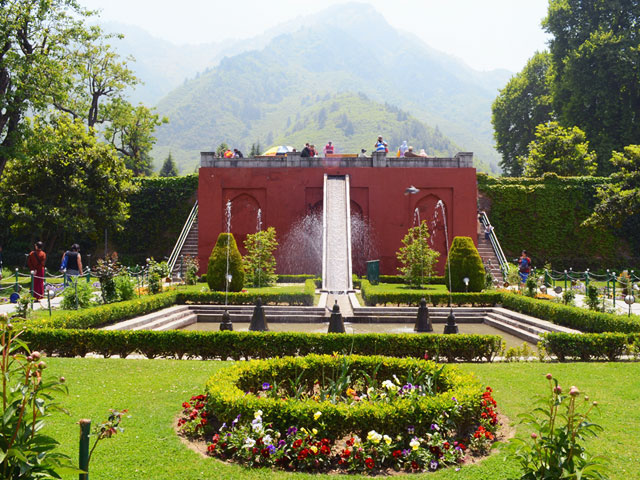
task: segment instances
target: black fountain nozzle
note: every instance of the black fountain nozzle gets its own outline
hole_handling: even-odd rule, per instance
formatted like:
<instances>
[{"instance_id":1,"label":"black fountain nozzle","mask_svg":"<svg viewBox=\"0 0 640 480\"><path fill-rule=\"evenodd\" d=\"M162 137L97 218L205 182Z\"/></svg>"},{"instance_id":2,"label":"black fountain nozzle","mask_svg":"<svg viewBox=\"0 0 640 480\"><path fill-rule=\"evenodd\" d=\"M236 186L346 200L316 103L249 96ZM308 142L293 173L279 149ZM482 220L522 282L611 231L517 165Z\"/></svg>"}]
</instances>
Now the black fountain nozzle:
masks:
<instances>
[{"instance_id":1,"label":"black fountain nozzle","mask_svg":"<svg viewBox=\"0 0 640 480\"><path fill-rule=\"evenodd\" d=\"M220 324L220 331L226 331L224 330L233 331L233 324L232 324L228 310L225 309L225 310L222 315L222 320Z\"/></svg>"},{"instance_id":2,"label":"black fountain nozzle","mask_svg":"<svg viewBox=\"0 0 640 480\"><path fill-rule=\"evenodd\" d=\"M269 331L268 325L265 317L264 308L262 304L261 297L256 298L256 304L254 308L249 328L249 331Z\"/></svg>"},{"instance_id":3,"label":"black fountain nozzle","mask_svg":"<svg viewBox=\"0 0 640 480\"><path fill-rule=\"evenodd\" d=\"M447 318L447 322L444 328L444 334L455 334L459 333L459 329L457 324L456 323L455 316L453 312L453 311L452 307L449 314Z\"/></svg>"},{"instance_id":4,"label":"black fountain nozzle","mask_svg":"<svg viewBox=\"0 0 640 480\"><path fill-rule=\"evenodd\" d=\"M343 320L337 300L336 300L333 307L330 319L327 333L346 333L345 328Z\"/></svg>"},{"instance_id":5,"label":"black fountain nozzle","mask_svg":"<svg viewBox=\"0 0 640 480\"><path fill-rule=\"evenodd\" d=\"M416 322L413 330L420 333L425 332L432 332L433 328L428 309L426 299L422 298L418 309Z\"/></svg>"}]
</instances>

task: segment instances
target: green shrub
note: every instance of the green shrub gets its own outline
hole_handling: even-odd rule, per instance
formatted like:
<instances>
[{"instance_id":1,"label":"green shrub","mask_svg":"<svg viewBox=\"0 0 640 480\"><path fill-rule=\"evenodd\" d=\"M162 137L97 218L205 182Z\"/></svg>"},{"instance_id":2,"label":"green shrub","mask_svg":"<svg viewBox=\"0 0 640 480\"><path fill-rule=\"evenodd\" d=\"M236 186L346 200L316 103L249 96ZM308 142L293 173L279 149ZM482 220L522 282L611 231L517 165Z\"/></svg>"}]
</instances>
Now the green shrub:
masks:
<instances>
[{"instance_id":1,"label":"green shrub","mask_svg":"<svg viewBox=\"0 0 640 480\"><path fill-rule=\"evenodd\" d=\"M127 301L133 299L135 296L136 283L134 279L127 273L122 273L115 277L114 281L117 294L120 301Z\"/></svg>"},{"instance_id":2,"label":"green shrub","mask_svg":"<svg viewBox=\"0 0 640 480\"><path fill-rule=\"evenodd\" d=\"M620 333L580 334L556 333L550 333L544 335L541 340L541 344L549 355L556 356L559 361L564 361L570 359L583 361L598 360L603 360L614 361L619 360L621 356L629 353L629 348L637 336Z\"/></svg>"},{"instance_id":3,"label":"green shrub","mask_svg":"<svg viewBox=\"0 0 640 480\"><path fill-rule=\"evenodd\" d=\"M585 332L593 333L612 332L628 333L640 332L640 324L639 317L635 315L630 317L587 310L582 308L529 298L522 295L507 293L501 293L503 306L512 310L539 318L553 323Z\"/></svg>"},{"instance_id":4,"label":"green shrub","mask_svg":"<svg viewBox=\"0 0 640 480\"><path fill-rule=\"evenodd\" d=\"M242 261L242 257L237 247L233 234L221 233L220 234L210 256L207 272L207 282L211 291L226 291L227 257L227 247L229 251L229 274L233 276L228 286L229 292L237 292L241 291L244 285L244 271Z\"/></svg>"},{"instance_id":5,"label":"green shrub","mask_svg":"<svg viewBox=\"0 0 640 480\"><path fill-rule=\"evenodd\" d=\"M585 301L591 310L598 311L600 308L600 302L598 294L598 290L596 286L590 284L586 289L586 294Z\"/></svg>"},{"instance_id":6,"label":"green shrub","mask_svg":"<svg viewBox=\"0 0 640 480\"><path fill-rule=\"evenodd\" d=\"M382 355L398 357L419 358L427 357L436 361L454 361L475 362L490 361L501 352L502 337L493 335L454 335L432 334L426 335L404 334L360 334L354 335L332 334L311 334L296 332L239 332L217 331L212 332L173 330L168 331L71 329L67 328L31 328L24 332L24 339L30 343L34 349L65 357L84 356L92 351L105 356L118 355L122 357L138 352L150 358L159 357L173 358L198 357L204 359L238 360L253 358L272 358L286 356L305 356L311 354L331 354L335 352L351 353L361 355Z\"/></svg>"},{"instance_id":7,"label":"green shrub","mask_svg":"<svg viewBox=\"0 0 640 480\"><path fill-rule=\"evenodd\" d=\"M465 292L467 288L462 280L466 277L469 278L468 292L481 292L484 286L485 270L481 258L471 238L469 237L454 237L445 268L445 285L449 286L449 282L451 282L451 292Z\"/></svg>"},{"instance_id":8,"label":"green shrub","mask_svg":"<svg viewBox=\"0 0 640 480\"><path fill-rule=\"evenodd\" d=\"M339 438L353 432L366 436L367 431L374 430L395 435L406 431L407 425L412 425L419 431L428 430L445 411L454 429L461 432L478 417L482 409L482 386L470 375L464 374L454 367L446 367L438 372L440 393L418 397L412 401L406 400L387 403L365 402L351 404L343 403L318 402L311 399L298 400L289 395L287 399L262 398L244 392L258 392L264 382L284 386L292 382L301 388L312 389L316 381L322 385L337 377L345 358L337 355L310 355L303 357L289 357L235 364L229 368L222 369L212 376L207 383L208 402L207 411L215 415L219 421L230 423L237 415L252 418L255 411L261 410L276 430L284 431L292 425L312 425L316 412L320 412L323 430L327 436ZM371 356L365 357L353 355L348 357L350 373L354 381L359 377L373 379L378 382L397 376L402 382L407 380L408 371L426 370L435 375L440 366L423 360Z\"/></svg>"},{"instance_id":9,"label":"green shrub","mask_svg":"<svg viewBox=\"0 0 640 480\"><path fill-rule=\"evenodd\" d=\"M198 281L199 261L197 257L187 255L184 257L185 267L185 276L184 280L187 285L196 285Z\"/></svg>"},{"instance_id":10,"label":"green shrub","mask_svg":"<svg viewBox=\"0 0 640 480\"><path fill-rule=\"evenodd\" d=\"M294 275L286 274L277 274L277 283L305 283L309 279L316 279L317 277L316 275L306 274L298 274Z\"/></svg>"},{"instance_id":11,"label":"green shrub","mask_svg":"<svg viewBox=\"0 0 640 480\"><path fill-rule=\"evenodd\" d=\"M73 277L68 287L62 292L63 298L61 303L61 307L66 310L75 310L76 308L85 308L92 304L93 298L93 289L91 284L81 280L79 277ZM77 305L76 302L76 293L77 295Z\"/></svg>"}]
</instances>

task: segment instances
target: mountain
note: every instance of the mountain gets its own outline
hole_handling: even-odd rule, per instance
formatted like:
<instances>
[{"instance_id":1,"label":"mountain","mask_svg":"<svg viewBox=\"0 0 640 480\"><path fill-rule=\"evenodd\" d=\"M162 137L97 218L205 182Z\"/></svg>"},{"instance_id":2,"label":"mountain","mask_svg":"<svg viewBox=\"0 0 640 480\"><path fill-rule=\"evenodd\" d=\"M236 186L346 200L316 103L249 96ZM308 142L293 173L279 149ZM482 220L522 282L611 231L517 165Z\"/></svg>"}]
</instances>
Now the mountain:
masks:
<instances>
[{"instance_id":1,"label":"mountain","mask_svg":"<svg viewBox=\"0 0 640 480\"><path fill-rule=\"evenodd\" d=\"M491 103L510 75L507 71L477 72L457 59L429 47L413 35L392 28L378 12L367 4L350 3L330 7L322 12L290 24L289 28L273 29L252 44L264 46L251 49L250 43L207 47L210 60L202 65L205 70L173 89L158 104L159 112L170 117L170 123L160 128L154 156L159 164L168 151L172 151L184 171L195 167L201 150L210 150L223 141L245 149L258 140L264 147L280 141L299 145L289 129L314 108L321 112L325 97L350 92L350 96L338 97L355 105L354 98L362 93L367 99L366 109L380 113L385 105L400 109L401 115L434 127L422 126L420 130L438 132L449 145L457 144L461 150L473 151L477 159L495 172L500 157L494 149L490 119ZM324 127L306 131L305 141L323 143L340 129L329 116ZM439 150L422 138L412 137L410 128L397 135L413 144L424 144L429 151ZM370 139L379 133L390 138L382 118L377 118L378 130L369 132ZM360 115L343 111L351 122ZM348 146L352 139L332 137ZM244 50L240 53L232 54L233 49Z\"/></svg>"},{"instance_id":2,"label":"mountain","mask_svg":"<svg viewBox=\"0 0 640 480\"><path fill-rule=\"evenodd\" d=\"M215 123L209 131L192 130L180 119L197 117L210 113L208 105L194 105L186 99L184 105L191 104L185 116L175 116L175 128L171 130L172 136L165 137L165 144L155 148L155 158L165 158L170 152L183 172L193 171L196 155L199 160L199 150L212 151L223 141L247 154L252 143L260 143L263 150L274 144L295 146L300 151L306 142L314 143L320 151L327 141L332 141L336 148L336 152L355 153L363 148L371 152L379 131L384 133L385 140L392 146L399 146L403 140L416 139L412 144L416 152L424 148L429 155L450 156L461 150L437 129L431 128L395 106L374 102L363 94L344 92L335 94L328 93L312 95L303 93L272 105L260 108L260 119L252 121L238 120L235 115L226 115L222 109L215 109ZM239 108L244 111L240 116L254 117L259 116L245 105ZM203 145L197 151L193 150L193 145ZM224 132L220 138L212 132Z\"/></svg>"}]
</instances>

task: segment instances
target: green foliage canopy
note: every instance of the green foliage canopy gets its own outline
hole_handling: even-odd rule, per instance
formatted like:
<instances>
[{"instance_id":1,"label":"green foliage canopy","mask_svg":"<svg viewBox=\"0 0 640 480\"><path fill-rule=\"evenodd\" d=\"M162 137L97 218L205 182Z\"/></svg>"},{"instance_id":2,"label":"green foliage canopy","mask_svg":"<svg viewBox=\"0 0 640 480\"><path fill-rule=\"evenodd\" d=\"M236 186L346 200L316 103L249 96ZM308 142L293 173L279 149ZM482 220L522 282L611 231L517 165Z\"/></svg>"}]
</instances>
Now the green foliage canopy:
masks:
<instances>
[{"instance_id":1,"label":"green foliage canopy","mask_svg":"<svg viewBox=\"0 0 640 480\"><path fill-rule=\"evenodd\" d=\"M640 215L640 145L630 145L624 148L624 152L613 152L611 163L617 170L609 177L609 181L598 189L597 194L598 203L585 225L599 225L609 227L620 227L628 218Z\"/></svg>"},{"instance_id":2,"label":"green foliage canopy","mask_svg":"<svg viewBox=\"0 0 640 480\"><path fill-rule=\"evenodd\" d=\"M624 146L638 142L640 135L640 119L637 114L640 103L640 70L638 66L638 50L640 46L638 23L640 16L640 3L634 0L550 0L548 14L543 21L543 28L552 35L549 45L553 66L552 71L553 107L561 124L566 126L575 125L584 130L599 159L598 174L606 174L612 170L608 162L613 150L621 150Z\"/></svg>"},{"instance_id":3,"label":"green foliage canopy","mask_svg":"<svg viewBox=\"0 0 640 480\"><path fill-rule=\"evenodd\" d=\"M502 156L500 165L505 175L512 176L521 176L524 168L518 158L528 154L528 147L535 137L535 129L537 125L549 121L552 117L551 94L549 84L549 71L551 63L551 55L547 52L537 52L528 62L524 69L513 77L501 91L492 106L492 121L497 150Z\"/></svg>"},{"instance_id":4,"label":"green foliage canopy","mask_svg":"<svg viewBox=\"0 0 640 480\"><path fill-rule=\"evenodd\" d=\"M113 230L120 230L129 215L128 195L136 191L129 172L110 146L99 142L80 121L72 121L67 117L58 117L51 124L38 117L29 126L29 133L21 145L20 156L11 162L6 170L1 183L3 216L11 222L11 230L17 234L27 232L40 237L44 242L49 252L58 241L69 244L76 235L97 236L106 228Z\"/></svg>"},{"instance_id":5,"label":"green foliage canopy","mask_svg":"<svg viewBox=\"0 0 640 480\"><path fill-rule=\"evenodd\" d=\"M537 126L535 130L535 140L529 144L527 156L521 159L524 166L524 175L532 177L541 175L548 172L556 173L561 176L576 176L593 175L596 170L596 154L589 151L589 145L583 131L576 127L568 128L561 127L557 122L549 122Z\"/></svg>"}]
</instances>

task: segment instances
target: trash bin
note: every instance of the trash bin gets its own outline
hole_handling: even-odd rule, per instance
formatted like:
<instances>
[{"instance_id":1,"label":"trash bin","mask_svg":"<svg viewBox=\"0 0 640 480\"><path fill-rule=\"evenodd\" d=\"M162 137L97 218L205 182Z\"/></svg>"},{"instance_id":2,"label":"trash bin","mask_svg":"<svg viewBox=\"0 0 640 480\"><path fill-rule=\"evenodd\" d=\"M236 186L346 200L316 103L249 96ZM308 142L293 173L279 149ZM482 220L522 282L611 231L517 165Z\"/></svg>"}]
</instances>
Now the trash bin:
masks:
<instances>
[{"instance_id":1,"label":"trash bin","mask_svg":"<svg viewBox=\"0 0 640 480\"><path fill-rule=\"evenodd\" d=\"M367 267L367 279L371 284L376 285L379 283L379 265L380 261L378 260L366 261Z\"/></svg>"}]
</instances>

